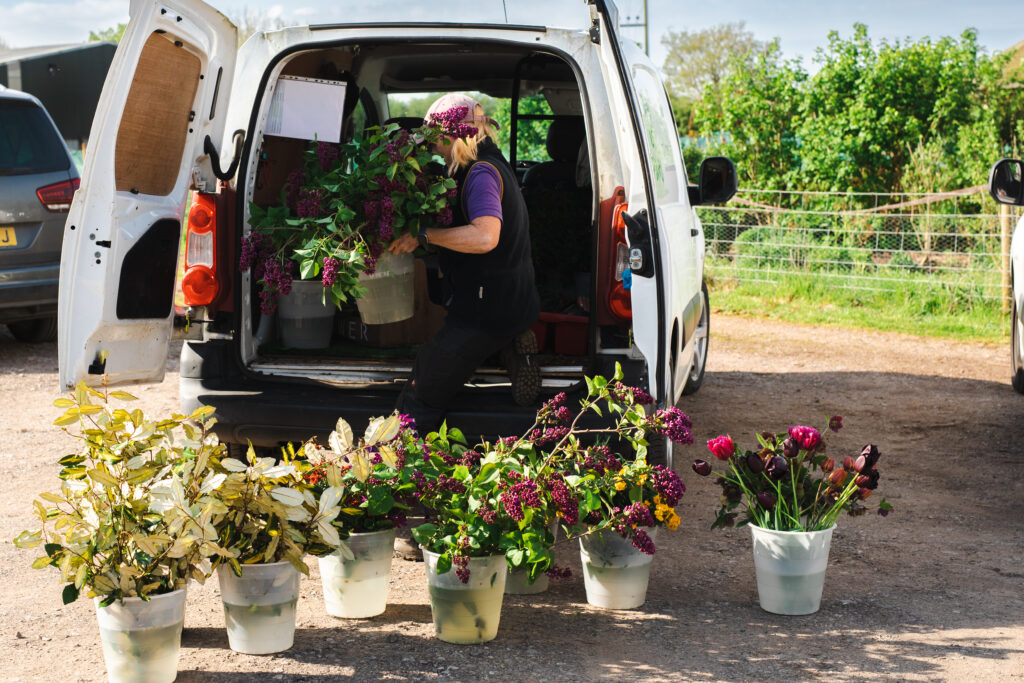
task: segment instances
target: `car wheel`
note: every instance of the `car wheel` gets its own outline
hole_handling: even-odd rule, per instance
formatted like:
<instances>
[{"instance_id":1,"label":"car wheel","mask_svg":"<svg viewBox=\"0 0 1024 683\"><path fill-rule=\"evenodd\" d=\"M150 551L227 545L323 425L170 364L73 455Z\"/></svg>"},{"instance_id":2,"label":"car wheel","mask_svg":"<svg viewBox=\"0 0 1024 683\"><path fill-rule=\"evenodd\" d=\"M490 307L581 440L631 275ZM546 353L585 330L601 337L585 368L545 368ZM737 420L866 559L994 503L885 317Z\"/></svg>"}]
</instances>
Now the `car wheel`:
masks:
<instances>
[{"instance_id":1,"label":"car wheel","mask_svg":"<svg viewBox=\"0 0 1024 683\"><path fill-rule=\"evenodd\" d=\"M57 336L57 316L52 316L46 318L8 323L8 328L12 334L18 341L32 343L54 341Z\"/></svg>"},{"instance_id":2,"label":"car wheel","mask_svg":"<svg viewBox=\"0 0 1024 683\"><path fill-rule=\"evenodd\" d=\"M1021 324L1015 298L1012 308L1011 327L1011 382L1014 389L1019 393L1024 394L1024 359L1024 352L1021 347L1024 342L1024 325Z\"/></svg>"},{"instance_id":3,"label":"car wheel","mask_svg":"<svg viewBox=\"0 0 1024 683\"><path fill-rule=\"evenodd\" d=\"M709 338L709 323L710 315L709 296L706 283L702 283L701 293L702 297L702 309L700 319L694 334L694 362L686 381L682 392L685 396L699 391L704 379L708 354Z\"/></svg>"}]
</instances>

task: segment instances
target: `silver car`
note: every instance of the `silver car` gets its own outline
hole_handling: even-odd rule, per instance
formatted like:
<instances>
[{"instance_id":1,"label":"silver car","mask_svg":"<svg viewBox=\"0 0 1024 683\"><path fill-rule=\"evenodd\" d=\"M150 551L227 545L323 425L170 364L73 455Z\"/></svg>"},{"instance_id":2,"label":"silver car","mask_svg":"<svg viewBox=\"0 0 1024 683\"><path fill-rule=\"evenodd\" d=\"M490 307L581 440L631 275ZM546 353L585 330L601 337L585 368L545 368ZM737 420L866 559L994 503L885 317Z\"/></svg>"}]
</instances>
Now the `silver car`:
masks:
<instances>
[{"instance_id":1,"label":"silver car","mask_svg":"<svg viewBox=\"0 0 1024 683\"><path fill-rule=\"evenodd\" d=\"M16 339L28 342L50 341L56 338L59 266L64 227L73 196L80 183L79 175L66 146L53 121L38 99L28 94L0 86L0 324L6 324Z\"/></svg>"}]
</instances>

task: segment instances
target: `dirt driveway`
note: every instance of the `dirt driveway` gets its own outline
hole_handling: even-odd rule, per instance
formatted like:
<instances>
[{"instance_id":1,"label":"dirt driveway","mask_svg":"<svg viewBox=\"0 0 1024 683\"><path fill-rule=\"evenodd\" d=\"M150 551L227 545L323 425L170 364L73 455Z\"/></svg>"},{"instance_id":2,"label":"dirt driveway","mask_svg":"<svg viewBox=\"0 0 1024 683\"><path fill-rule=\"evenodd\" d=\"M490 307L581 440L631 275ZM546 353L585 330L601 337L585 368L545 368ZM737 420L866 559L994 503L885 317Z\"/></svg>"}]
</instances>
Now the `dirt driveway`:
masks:
<instances>
[{"instance_id":1,"label":"dirt driveway","mask_svg":"<svg viewBox=\"0 0 1024 683\"><path fill-rule=\"evenodd\" d=\"M1009 388L1006 349L889 334L791 325L720 316L712 317L711 360L704 388L679 406L692 417L699 445L676 449L677 467L688 486L681 529L658 546L647 603L637 611L609 612L587 607L575 548L563 547L562 556L578 573L539 597L506 597L498 639L484 646L459 647L435 641L421 564L395 560L388 612L371 621L336 621L323 613L318 575L304 581L295 648L279 656L251 657L228 650L216 582L190 587L179 681L307 681L392 679L497 680L872 680L1024 680L1024 399ZM821 611L813 616L782 618L758 608L748 531L709 531L717 487L691 473L689 461L703 455L703 440L728 432L744 446L756 430L820 423L829 412L844 415L846 427L832 443L832 455L854 452L870 440L882 449L880 492L898 508L894 516L842 519L835 535ZM0 336L0 515L0 577L4 589L0 614L0 671L4 680L100 681L104 671L93 607L84 600L62 608L55 572L30 570L31 553L16 550L9 540L30 522L31 495L55 482L56 462L69 443L53 426L57 359L54 345L28 346ZM166 382L137 391L148 416L176 408L176 362L172 357Z\"/></svg>"}]
</instances>

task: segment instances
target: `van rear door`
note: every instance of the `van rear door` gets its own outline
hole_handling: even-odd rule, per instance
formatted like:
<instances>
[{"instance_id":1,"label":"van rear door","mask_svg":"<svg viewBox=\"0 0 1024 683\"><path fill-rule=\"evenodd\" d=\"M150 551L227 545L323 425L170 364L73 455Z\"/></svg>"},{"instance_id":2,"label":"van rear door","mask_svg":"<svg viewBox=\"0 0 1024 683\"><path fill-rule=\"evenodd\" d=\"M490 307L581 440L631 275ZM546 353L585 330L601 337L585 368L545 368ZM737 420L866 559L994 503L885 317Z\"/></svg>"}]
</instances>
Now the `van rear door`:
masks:
<instances>
[{"instance_id":1,"label":"van rear door","mask_svg":"<svg viewBox=\"0 0 1024 683\"><path fill-rule=\"evenodd\" d=\"M203 144L206 138L221 143L237 48L237 31L233 24L213 8L196 0L132 0L128 24L109 71L96 112L86 152L82 184L73 201L65 229L60 276L58 345L61 387L70 388L80 380L113 384L162 380L172 326L175 271L188 189L216 190L216 178Z\"/></svg>"}]
</instances>

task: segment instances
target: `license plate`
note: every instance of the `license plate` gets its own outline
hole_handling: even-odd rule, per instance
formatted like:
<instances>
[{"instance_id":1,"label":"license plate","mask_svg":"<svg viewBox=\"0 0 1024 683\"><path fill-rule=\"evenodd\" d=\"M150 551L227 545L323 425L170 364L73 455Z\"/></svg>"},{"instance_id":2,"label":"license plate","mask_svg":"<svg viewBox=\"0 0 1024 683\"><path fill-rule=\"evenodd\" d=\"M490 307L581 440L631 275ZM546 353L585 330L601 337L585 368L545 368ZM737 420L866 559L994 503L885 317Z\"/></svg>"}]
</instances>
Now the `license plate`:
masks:
<instances>
[{"instance_id":1,"label":"license plate","mask_svg":"<svg viewBox=\"0 0 1024 683\"><path fill-rule=\"evenodd\" d=\"M17 246L17 242L15 229L12 227L0 227L0 248L12 247Z\"/></svg>"}]
</instances>

